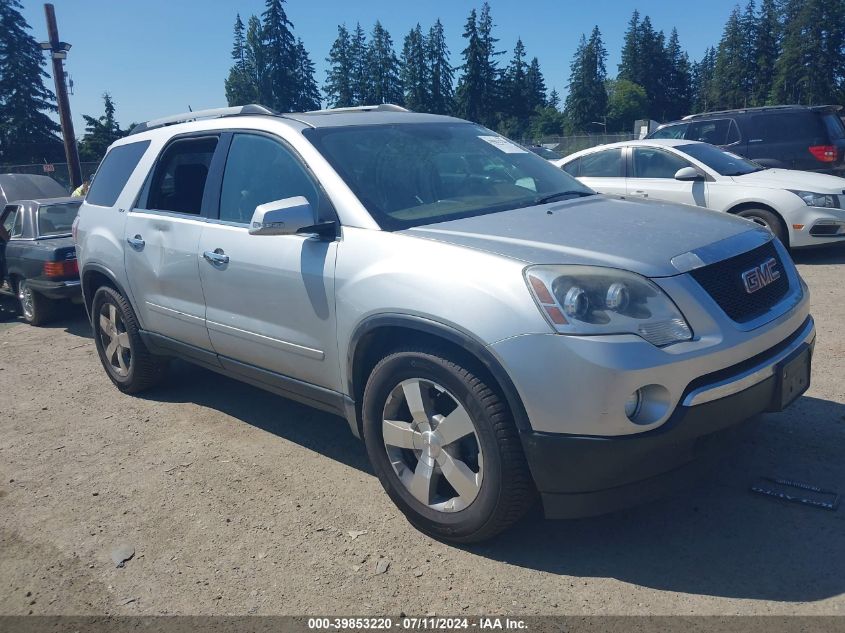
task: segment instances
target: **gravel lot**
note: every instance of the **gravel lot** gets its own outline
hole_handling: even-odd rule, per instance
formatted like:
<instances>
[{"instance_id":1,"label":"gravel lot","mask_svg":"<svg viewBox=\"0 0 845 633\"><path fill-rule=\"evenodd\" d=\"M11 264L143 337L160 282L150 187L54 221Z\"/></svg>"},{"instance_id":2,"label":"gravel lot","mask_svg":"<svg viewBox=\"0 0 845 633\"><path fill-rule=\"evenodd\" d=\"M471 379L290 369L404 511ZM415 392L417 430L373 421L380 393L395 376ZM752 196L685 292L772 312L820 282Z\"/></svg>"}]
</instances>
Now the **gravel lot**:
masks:
<instances>
[{"instance_id":1,"label":"gravel lot","mask_svg":"<svg viewBox=\"0 0 845 633\"><path fill-rule=\"evenodd\" d=\"M81 310L73 310L65 321L40 329L20 324L5 306L0 320L0 614L439 614L845 614L845 507L834 512L780 502L749 493L749 484L759 476L779 476L845 492L845 247L797 254L801 271L811 288L818 333L812 389L787 412L764 416L748 428L737 451L718 462L704 482L681 494L616 515L571 522L547 522L534 515L491 544L462 548L442 544L415 531L394 508L369 469L363 446L352 437L344 421L186 364L175 363L166 384L141 398L125 396L112 387L100 366ZM123 568L115 568L111 551L125 543L136 552Z\"/></svg>"}]
</instances>

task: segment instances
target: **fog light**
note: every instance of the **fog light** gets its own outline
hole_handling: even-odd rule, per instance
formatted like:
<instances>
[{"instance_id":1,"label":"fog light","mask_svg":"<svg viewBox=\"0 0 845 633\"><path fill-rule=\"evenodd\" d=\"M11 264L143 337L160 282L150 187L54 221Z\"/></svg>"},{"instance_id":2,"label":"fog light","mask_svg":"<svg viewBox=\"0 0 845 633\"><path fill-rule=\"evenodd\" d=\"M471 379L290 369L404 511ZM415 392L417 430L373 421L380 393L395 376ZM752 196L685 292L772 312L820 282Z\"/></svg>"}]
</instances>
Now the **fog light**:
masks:
<instances>
[{"instance_id":1,"label":"fog light","mask_svg":"<svg viewBox=\"0 0 845 633\"><path fill-rule=\"evenodd\" d=\"M641 408L642 398L641 391L639 388L627 398L624 407L625 413L628 418L633 421L637 416Z\"/></svg>"}]
</instances>

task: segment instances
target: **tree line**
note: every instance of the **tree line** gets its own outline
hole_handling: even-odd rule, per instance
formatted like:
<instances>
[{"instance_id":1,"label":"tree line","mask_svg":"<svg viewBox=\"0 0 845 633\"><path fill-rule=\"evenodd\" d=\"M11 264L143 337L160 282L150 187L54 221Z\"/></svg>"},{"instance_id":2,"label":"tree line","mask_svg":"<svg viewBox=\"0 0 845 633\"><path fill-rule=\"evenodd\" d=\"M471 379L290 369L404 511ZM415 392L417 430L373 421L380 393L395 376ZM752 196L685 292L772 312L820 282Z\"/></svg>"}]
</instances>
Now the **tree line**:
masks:
<instances>
[{"instance_id":1,"label":"tree line","mask_svg":"<svg viewBox=\"0 0 845 633\"><path fill-rule=\"evenodd\" d=\"M654 28L651 18L634 11L624 36L616 76L607 71L608 52L598 26L581 37L571 63L565 100L554 90L548 91L538 58L531 56L518 38L509 56L499 44L489 3L471 11L462 27L463 49L454 57L446 44L444 26L438 18L427 29L416 23L397 44L379 20L369 29L339 25L327 58L328 68L322 86L317 82L314 63L285 11L285 0L266 0L262 15L235 19L231 67L223 85L229 105L260 103L282 112L391 102L418 111L454 115L475 121L514 138L606 131L631 131L634 119L673 120L691 112L786 103L812 104L841 103L845 97L845 0L758 0L748 0L742 9L738 4L727 18L720 41L694 62L682 46L676 28L667 34ZM0 0L0 164L63 161L63 152L55 119L55 96L46 86L45 58L21 12L21 0ZM110 143L128 132L116 122L114 102L106 92L102 115L85 115L86 129L79 146L82 160L99 160Z\"/></svg>"}]
</instances>

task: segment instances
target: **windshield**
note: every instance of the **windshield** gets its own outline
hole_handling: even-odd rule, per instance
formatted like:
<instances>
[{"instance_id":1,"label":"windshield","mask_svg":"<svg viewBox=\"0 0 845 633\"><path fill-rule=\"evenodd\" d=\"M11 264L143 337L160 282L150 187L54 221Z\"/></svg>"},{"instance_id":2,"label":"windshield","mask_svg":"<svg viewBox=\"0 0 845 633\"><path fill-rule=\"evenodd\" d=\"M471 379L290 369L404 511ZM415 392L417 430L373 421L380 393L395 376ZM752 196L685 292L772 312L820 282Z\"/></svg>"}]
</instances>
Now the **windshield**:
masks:
<instances>
[{"instance_id":1,"label":"windshield","mask_svg":"<svg viewBox=\"0 0 845 633\"><path fill-rule=\"evenodd\" d=\"M468 123L439 122L337 127L311 129L303 132L340 175L383 230L396 230L534 205L555 200L594 194L592 190L537 155L480 126Z\"/></svg>"},{"instance_id":2,"label":"windshield","mask_svg":"<svg viewBox=\"0 0 845 633\"><path fill-rule=\"evenodd\" d=\"M683 145L676 146L675 149L703 163L721 175L726 176L738 176L763 170L762 166L754 162L705 143L691 143Z\"/></svg>"},{"instance_id":3,"label":"windshield","mask_svg":"<svg viewBox=\"0 0 845 633\"><path fill-rule=\"evenodd\" d=\"M44 236L70 234L72 224L78 212L80 206L80 202L68 203L40 206L37 212L38 236Z\"/></svg>"}]
</instances>

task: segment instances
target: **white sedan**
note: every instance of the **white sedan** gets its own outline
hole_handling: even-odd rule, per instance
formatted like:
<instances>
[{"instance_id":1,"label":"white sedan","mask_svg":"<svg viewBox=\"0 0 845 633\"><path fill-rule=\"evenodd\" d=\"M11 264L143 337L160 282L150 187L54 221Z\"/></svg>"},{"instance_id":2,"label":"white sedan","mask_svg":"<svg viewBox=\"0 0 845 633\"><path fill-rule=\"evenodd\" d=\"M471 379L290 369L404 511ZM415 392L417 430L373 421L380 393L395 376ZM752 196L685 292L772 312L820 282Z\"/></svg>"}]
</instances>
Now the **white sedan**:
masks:
<instances>
[{"instance_id":1,"label":"white sedan","mask_svg":"<svg viewBox=\"0 0 845 633\"><path fill-rule=\"evenodd\" d=\"M765 168L751 161L702 142L671 139L629 141L599 146L572 154L554 163L599 193L678 202L736 214L765 226L790 247L802 247L845 240L845 178L809 172Z\"/></svg>"}]
</instances>

